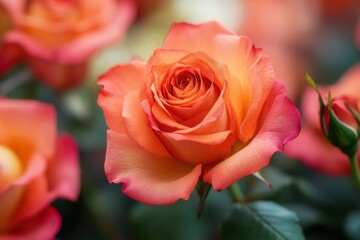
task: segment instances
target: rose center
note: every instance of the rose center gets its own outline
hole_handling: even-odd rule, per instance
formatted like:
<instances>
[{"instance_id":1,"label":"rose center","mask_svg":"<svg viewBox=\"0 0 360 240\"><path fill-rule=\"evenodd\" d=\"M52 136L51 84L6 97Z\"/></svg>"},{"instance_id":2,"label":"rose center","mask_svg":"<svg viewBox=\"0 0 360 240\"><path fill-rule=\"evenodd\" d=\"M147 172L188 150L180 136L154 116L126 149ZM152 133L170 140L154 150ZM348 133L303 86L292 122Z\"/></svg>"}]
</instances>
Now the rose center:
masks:
<instances>
[{"instance_id":1,"label":"rose center","mask_svg":"<svg viewBox=\"0 0 360 240\"><path fill-rule=\"evenodd\" d=\"M5 186L10 183L16 179L21 175L23 171L23 167L21 162L20 160L14 151L7 147L3 145L0 145L0 190Z\"/></svg>"},{"instance_id":2,"label":"rose center","mask_svg":"<svg viewBox=\"0 0 360 240\"><path fill-rule=\"evenodd\" d=\"M184 90L192 80L192 77L188 74L184 74L180 76L177 81L176 87L182 90Z\"/></svg>"}]
</instances>

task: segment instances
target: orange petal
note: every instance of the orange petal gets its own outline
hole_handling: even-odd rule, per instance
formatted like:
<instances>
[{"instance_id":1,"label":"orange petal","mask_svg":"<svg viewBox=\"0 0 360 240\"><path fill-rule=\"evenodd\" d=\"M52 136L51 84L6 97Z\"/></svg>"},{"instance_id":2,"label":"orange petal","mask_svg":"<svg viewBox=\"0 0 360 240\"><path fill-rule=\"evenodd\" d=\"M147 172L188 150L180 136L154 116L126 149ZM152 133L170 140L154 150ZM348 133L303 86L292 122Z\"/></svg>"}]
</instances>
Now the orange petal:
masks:
<instances>
[{"instance_id":1,"label":"orange petal","mask_svg":"<svg viewBox=\"0 0 360 240\"><path fill-rule=\"evenodd\" d=\"M201 173L201 165L197 165L187 164L169 157L161 158L154 155L142 148L135 142L125 135L109 130L107 134L108 141L105 164L105 168L106 174L110 182L117 183L124 183L122 191L130 197L149 205L161 205L174 204L179 198L187 200L194 189Z\"/></svg>"},{"instance_id":2,"label":"orange petal","mask_svg":"<svg viewBox=\"0 0 360 240\"><path fill-rule=\"evenodd\" d=\"M30 148L40 152L46 157L50 157L54 154L56 138L56 117L54 108L50 105L41 103L36 101L26 100L16 100L0 99L0 143L1 143L13 149L21 160ZM20 148L20 142L22 146Z\"/></svg>"},{"instance_id":3,"label":"orange petal","mask_svg":"<svg viewBox=\"0 0 360 240\"><path fill-rule=\"evenodd\" d=\"M123 99L126 94L133 91L139 93L141 87L143 83L143 74L145 66L145 63L137 60L133 60L128 64L119 65L114 67L109 70L103 75L98 79L98 84L103 86L99 93L98 100L98 104L103 110L106 122L109 128L113 130L121 133L125 132L124 123L123 124L122 113Z\"/></svg>"},{"instance_id":4,"label":"orange petal","mask_svg":"<svg viewBox=\"0 0 360 240\"><path fill-rule=\"evenodd\" d=\"M215 190L221 190L226 188L233 183L246 176L257 172L268 164L272 155L277 151L282 151L284 144L296 137L300 130L300 116L298 111L292 102L286 96L284 86L277 82L267 100L261 115L261 121L259 127L259 131L253 139L246 145L240 144L234 148L235 150L234 154L220 163L209 166L204 175L204 181L212 184Z\"/></svg>"},{"instance_id":5,"label":"orange petal","mask_svg":"<svg viewBox=\"0 0 360 240\"><path fill-rule=\"evenodd\" d=\"M14 240L27 239L54 239L61 227L61 217L55 208L50 207L45 210L31 219L31 221L26 221L22 223L16 228L11 231L4 233L0 233L0 239Z\"/></svg>"},{"instance_id":6,"label":"orange petal","mask_svg":"<svg viewBox=\"0 0 360 240\"><path fill-rule=\"evenodd\" d=\"M148 151L158 156L169 157L169 154L153 131L149 126L148 121L149 121L146 115L141 107L140 101L138 97L138 94L133 92L125 96L123 104L123 119L125 126L127 134L142 147Z\"/></svg>"},{"instance_id":7,"label":"orange petal","mask_svg":"<svg viewBox=\"0 0 360 240\"><path fill-rule=\"evenodd\" d=\"M16 216L14 217L15 221L20 222L33 216L44 210L46 208L57 198L61 198L75 201L78 196L80 188L80 172L78 158L78 150L75 141L68 135L65 134L58 138L57 153L56 155L49 164L47 172L37 177L29 182L26 187L21 205L18 210Z\"/></svg>"},{"instance_id":8,"label":"orange petal","mask_svg":"<svg viewBox=\"0 0 360 240\"><path fill-rule=\"evenodd\" d=\"M228 131L223 131L212 134L204 135L195 135L163 133L157 134L173 157L179 160L193 164L204 164L213 162L221 160L225 157L230 154L232 145L234 142L234 136Z\"/></svg>"}]
</instances>

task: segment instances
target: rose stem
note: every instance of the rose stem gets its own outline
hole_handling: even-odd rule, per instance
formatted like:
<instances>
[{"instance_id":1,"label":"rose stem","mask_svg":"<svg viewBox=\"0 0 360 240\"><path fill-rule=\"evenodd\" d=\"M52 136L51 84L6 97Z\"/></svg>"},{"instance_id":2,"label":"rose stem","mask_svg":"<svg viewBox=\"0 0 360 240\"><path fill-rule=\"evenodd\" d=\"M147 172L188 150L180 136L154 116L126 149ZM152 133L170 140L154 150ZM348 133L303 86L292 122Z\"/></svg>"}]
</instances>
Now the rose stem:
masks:
<instances>
[{"instance_id":1,"label":"rose stem","mask_svg":"<svg viewBox=\"0 0 360 240\"><path fill-rule=\"evenodd\" d=\"M231 197L234 202L245 202L244 196L242 192L238 183L236 182L234 183L228 187L229 192Z\"/></svg>"},{"instance_id":2,"label":"rose stem","mask_svg":"<svg viewBox=\"0 0 360 240\"><path fill-rule=\"evenodd\" d=\"M349 156L352 172L353 172L353 176L357 186L359 189L360 191L360 174L358 162L356 156L356 154L352 155L354 156Z\"/></svg>"}]
</instances>

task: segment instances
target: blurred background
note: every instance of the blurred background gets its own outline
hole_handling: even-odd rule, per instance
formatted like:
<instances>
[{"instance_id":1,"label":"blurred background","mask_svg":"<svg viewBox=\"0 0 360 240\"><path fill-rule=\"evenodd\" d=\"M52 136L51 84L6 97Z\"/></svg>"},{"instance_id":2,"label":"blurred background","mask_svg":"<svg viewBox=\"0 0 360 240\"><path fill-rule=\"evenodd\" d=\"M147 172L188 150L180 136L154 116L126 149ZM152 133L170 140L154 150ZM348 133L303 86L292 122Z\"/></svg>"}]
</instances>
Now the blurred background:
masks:
<instances>
[{"instance_id":1,"label":"blurred background","mask_svg":"<svg viewBox=\"0 0 360 240\"><path fill-rule=\"evenodd\" d=\"M79 199L75 204L58 199L55 204L63 216L63 226L56 239L178 239L211 240L220 239L219 231L221 222L229 209L231 200L226 191L218 192L211 190L200 219L195 216L198 200L195 192L189 201L182 201L170 206L150 207L134 201L121 193L121 185L109 184L103 170L106 142L106 126L102 112L96 102L99 87L96 83L98 77L111 67L117 64L126 62L135 57L146 61L156 47L160 47L172 23L184 21L196 23L212 20L218 21L238 34L249 35L256 46L262 48L273 62L277 78L285 84L290 98L299 106L305 85L305 72L309 72L318 83L323 84L335 83L352 66L360 61L360 0L355 0L152 0L137 0L136 17L121 40L98 51L91 57L84 81L80 86L60 93L36 80L37 76L24 64L18 66L0 76L0 92L8 98L36 99L56 105L59 130L72 133L79 145L82 174L82 188ZM270 199L297 213L307 239L346 239L355 240L360 239L360 193L356 189L350 177L331 177L309 169L300 162L279 153L274 155L270 165L263 172L274 187L271 191L262 182L250 176L240 181L245 194L250 199ZM9 84L11 79L18 79L16 84Z\"/></svg>"}]
</instances>

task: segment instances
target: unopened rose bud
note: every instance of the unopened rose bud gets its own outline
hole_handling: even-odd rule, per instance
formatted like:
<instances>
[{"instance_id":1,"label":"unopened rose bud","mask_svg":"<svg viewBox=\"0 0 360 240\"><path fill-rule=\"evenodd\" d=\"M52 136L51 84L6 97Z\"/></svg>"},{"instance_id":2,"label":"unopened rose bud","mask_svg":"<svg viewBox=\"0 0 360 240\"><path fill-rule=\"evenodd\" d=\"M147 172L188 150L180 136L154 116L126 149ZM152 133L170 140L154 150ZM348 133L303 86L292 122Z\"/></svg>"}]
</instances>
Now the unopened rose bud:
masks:
<instances>
[{"instance_id":1,"label":"unopened rose bud","mask_svg":"<svg viewBox=\"0 0 360 240\"><path fill-rule=\"evenodd\" d=\"M306 78L311 87L318 93L320 106L320 122L322 130L327 139L335 146L339 148L343 152L350 157L355 156L358 149L358 141L360 137L360 100L356 98L348 96L342 96L334 99L333 100L329 91L327 103L325 106L323 98L315 82L308 73L306 74Z\"/></svg>"},{"instance_id":2,"label":"unopened rose bud","mask_svg":"<svg viewBox=\"0 0 360 240\"><path fill-rule=\"evenodd\" d=\"M354 114L359 113L358 105L356 100L348 97L343 97L335 99L331 99L331 95L327 105L324 109L324 113L322 117L322 124L324 124L323 129L325 130L324 134L332 144L341 149L346 155L352 156L356 153L358 148L359 130L359 122Z\"/></svg>"}]
</instances>

